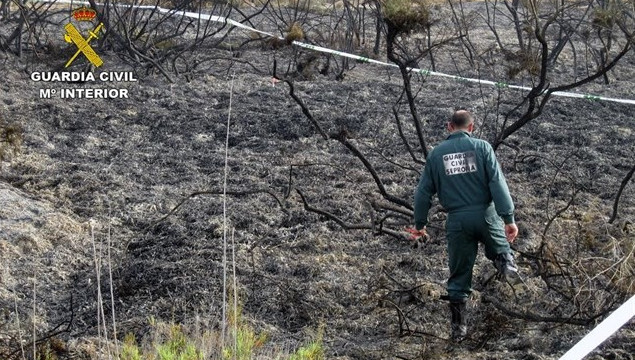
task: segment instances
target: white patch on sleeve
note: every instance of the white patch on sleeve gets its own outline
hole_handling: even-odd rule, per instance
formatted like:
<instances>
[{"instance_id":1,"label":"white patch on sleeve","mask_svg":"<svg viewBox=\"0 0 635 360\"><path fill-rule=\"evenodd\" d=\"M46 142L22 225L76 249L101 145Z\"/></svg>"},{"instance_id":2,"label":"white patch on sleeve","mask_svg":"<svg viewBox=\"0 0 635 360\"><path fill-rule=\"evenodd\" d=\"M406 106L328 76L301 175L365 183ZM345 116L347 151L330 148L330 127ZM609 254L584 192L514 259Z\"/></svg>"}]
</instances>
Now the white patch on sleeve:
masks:
<instances>
[{"instance_id":1,"label":"white patch on sleeve","mask_svg":"<svg viewBox=\"0 0 635 360\"><path fill-rule=\"evenodd\" d=\"M445 172L446 175L455 175L468 173L477 171L476 160L476 156L474 151L467 151L469 152L447 154L443 156L443 160Z\"/></svg>"}]
</instances>

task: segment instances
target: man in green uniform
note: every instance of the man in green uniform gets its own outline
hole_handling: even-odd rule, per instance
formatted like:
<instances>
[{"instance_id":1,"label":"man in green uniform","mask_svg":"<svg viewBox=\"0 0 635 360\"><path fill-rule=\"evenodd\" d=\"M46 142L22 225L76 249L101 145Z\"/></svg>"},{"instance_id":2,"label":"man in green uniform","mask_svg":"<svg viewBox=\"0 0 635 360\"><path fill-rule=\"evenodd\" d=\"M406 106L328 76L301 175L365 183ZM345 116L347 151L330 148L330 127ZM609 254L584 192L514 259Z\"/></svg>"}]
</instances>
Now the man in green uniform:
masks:
<instances>
[{"instance_id":1,"label":"man in green uniform","mask_svg":"<svg viewBox=\"0 0 635 360\"><path fill-rule=\"evenodd\" d=\"M446 231L449 260L450 275L447 285L448 297L450 301L452 339L461 340L466 336L467 328L465 319L467 298L471 292L472 272L478 249L478 242L484 243L486 257L494 262L495 267L508 279L517 279L518 275L509 244L513 242L519 232L514 220L514 206L503 174L490 144L485 141L470 137L474 127L474 119L467 110L460 110L455 112L447 126L450 133L447 139L431 151L428 157L414 197L415 236L425 236L428 212L430 208L432 196L436 193L442 206L447 210Z\"/></svg>"}]
</instances>

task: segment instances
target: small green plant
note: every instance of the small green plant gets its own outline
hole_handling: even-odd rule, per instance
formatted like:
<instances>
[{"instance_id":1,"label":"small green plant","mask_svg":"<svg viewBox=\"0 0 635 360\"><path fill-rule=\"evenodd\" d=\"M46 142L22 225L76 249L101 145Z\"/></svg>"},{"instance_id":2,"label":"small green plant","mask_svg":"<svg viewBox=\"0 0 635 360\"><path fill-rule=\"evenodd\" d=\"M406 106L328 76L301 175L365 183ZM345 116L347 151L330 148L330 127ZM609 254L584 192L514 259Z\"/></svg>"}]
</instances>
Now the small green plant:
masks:
<instances>
[{"instance_id":1,"label":"small green plant","mask_svg":"<svg viewBox=\"0 0 635 360\"><path fill-rule=\"evenodd\" d=\"M227 343L223 349L223 358L229 360L248 360L253 358L256 350L262 347L267 342L267 334L263 333L257 334L251 326L245 322L242 316L242 306L237 304L235 311L230 311L228 320L230 329L235 329L234 337ZM233 293L231 290L228 303L234 303L234 298Z\"/></svg>"},{"instance_id":2,"label":"small green plant","mask_svg":"<svg viewBox=\"0 0 635 360\"><path fill-rule=\"evenodd\" d=\"M121 354L120 360L142 360L142 356L141 351L138 346L134 335L130 333L125 336Z\"/></svg>"},{"instance_id":3,"label":"small green plant","mask_svg":"<svg viewBox=\"0 0 635 360\"><path fill-rule=\"evenodd\" d=\"M159 360L203 360L203 355L189 339L185 335L181 326L176 324L170 324L170 333L169 337L165 343L156 345L156 349Z\"/></svg>"},{"instance_id":4,"label":"small green plant","mask_svg":"<svg viewBox=\"0 0 635 360\"><path fill-rule=\"evenodd\" d=\"M264 345L267 339L267 334L256 334L254 330L248 325L243 323L238 327L236 337L236 348L231 344L226 346L223 351L223 357L228 360L232 359L241 360L248 360L253 358L256 350Z\"/></svg>"},{"instance_id":5,"label":"small green plant","mask_svg":"<svg viewBox=\"0 0 635 360\"><path fill-rule=\"evenodd\" d=\"M155 340L152 349L144 352L138 344L133 334L127 334L124 339L120 360L143 360L147 359L168 360L202 360L205 358L203 353L184 332L182 326L177 324L161 324L152 319L152 325L159 334L154 334L158 340ZM163 334L166 325L168 329L167 334Z\"/></svg>"},{"instance_id":6,"label":"small green plant","mask_svg":"<svg viewBox=\"0 0 635 360\"><path fill-rule=\"evenodd\" d=\"M301 347L294 353L290 355L289 360L321 360L325 359L325 353L323 345L323 338L324 328L325 327L321 326L315 339L306 345Z\"/></svg>"}]
</instances>

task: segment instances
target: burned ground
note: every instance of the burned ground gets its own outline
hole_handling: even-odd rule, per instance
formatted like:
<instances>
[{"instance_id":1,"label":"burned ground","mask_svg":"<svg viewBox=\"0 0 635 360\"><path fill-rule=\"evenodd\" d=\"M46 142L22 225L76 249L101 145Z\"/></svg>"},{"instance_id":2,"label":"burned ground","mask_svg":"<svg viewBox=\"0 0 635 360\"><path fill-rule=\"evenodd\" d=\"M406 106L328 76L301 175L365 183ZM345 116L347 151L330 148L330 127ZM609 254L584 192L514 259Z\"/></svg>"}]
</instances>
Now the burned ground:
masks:
<instances>
[{"instance_id":1,"label":"burned ground","mask_svg":"<svg viewBox=\"0 0 635 360\"><path fill-rule=\"evenodd\" d=\"M629 253L623 242L633 240L633 184L626 186L614 225L606 222L622 179L631 167L634 152L632 105L554 97L545 113L509 139L498 151L516 206L521 235L515 246L526 285L515 292L497 280L488 281L495 270L481 254L475 269L475 293L471 303L471 337L463 345L448 348L448 305L438 298L444 293L447 257L442 229L445 216L437 207L431 217L431 242L415 250L406 242L367 231L346 231L324 217L305 211L296 190L300 189L310 203L351 222L368 221L370 202L379 198L374 182L358 159L353 156L337 140L323 140L290 97L285 83L272 83L270 74L235 64L231 71L203 73L169 84L160 75L141 75L138 82L126 84L132 98L111 100L38 99L39 84L29 80L21 60L7 55L0 66L6 80L0 86L0 116L21 124L24 132L23 152L2 164L2 309L16 309L23 321L32 318L31 298L36 279L38 333L45 335L59 324L66 326L73 312L73 325L58 336L79 349L96 336L96 281L92 238L105 260L107 243L111 241L116 315L121 333L131 331L142 337L151 317L190 324L201 318L212 325L220 321L223 233L234 229L239 294L245 316L258 330L270 334L270 343L285 349L297 346L309 333L324 325L328 358L375 359L399 358L556 359L595 324L573 325L512 316L496 306L560 319L581 318L596 313L598 304L589 302L588 314L575 314L544 283L532 255L542 243L543 231L552 216L568 202L574 188L581 189L573 205L552 224L546 236L556 255L596 254L598 258L616 260ZM345 128L353 140L375 165L390 193L409 200L418 179L418 169L401 143L390 108L401 93L401 84L397 72L370 64L359 64L341 82L321 76L294 84L316 118L331 133ZM487 139L493 126L478 115L490 112L495 90L436 78L419 78L417 104L425 122L425 135L432 146L444 139L446 119L453 109L462 105L474 111ZM612 96L634 97L632 85L635 58L632 52L613 73L610 89L594 83L587 90ZM629 359L635 351L633 325L624 328L596 352L593 358ZM627 259L624 279L607 279L607 303L633 287L620 287L632 278L633 258ZM230 112L227 187L227 228L223 224L223 187L227 120ZM274 53L257 49L242 52L242 58L267 67ZM15 330L16 312L7 310L3 316L3 328ZM398 309L407 313L410 328L400 332ZM194 192L209 192L188 199L171 216L163 217ZM105 290L109 281L105 262L100 280ZM19 231L9 225L18 221L33 228ZM519 95L507 89L503 96Z\"/></svg>"}]
</instances>

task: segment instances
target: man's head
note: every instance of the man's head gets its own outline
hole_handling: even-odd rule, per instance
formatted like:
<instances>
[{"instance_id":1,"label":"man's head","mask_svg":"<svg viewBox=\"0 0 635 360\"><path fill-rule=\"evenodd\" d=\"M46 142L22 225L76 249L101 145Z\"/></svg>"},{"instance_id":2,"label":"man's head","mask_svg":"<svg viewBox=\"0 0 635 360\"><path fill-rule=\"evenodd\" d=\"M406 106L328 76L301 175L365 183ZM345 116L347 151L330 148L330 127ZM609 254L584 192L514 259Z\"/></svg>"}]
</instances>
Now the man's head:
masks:
<instances>
[{"instance_id":1,"label":"man's head","mask_svg":"<svg viewBox=\"0 0 635 360\"><path fill-rule=\"evenodd\" d=\"M474 120L471 114L466 110L458 110L452 115L451 119L448 123L448 129L450 132L461 131L467 131L471 133L473 130L474 124Z\"/></svg>"}]
</instances>

